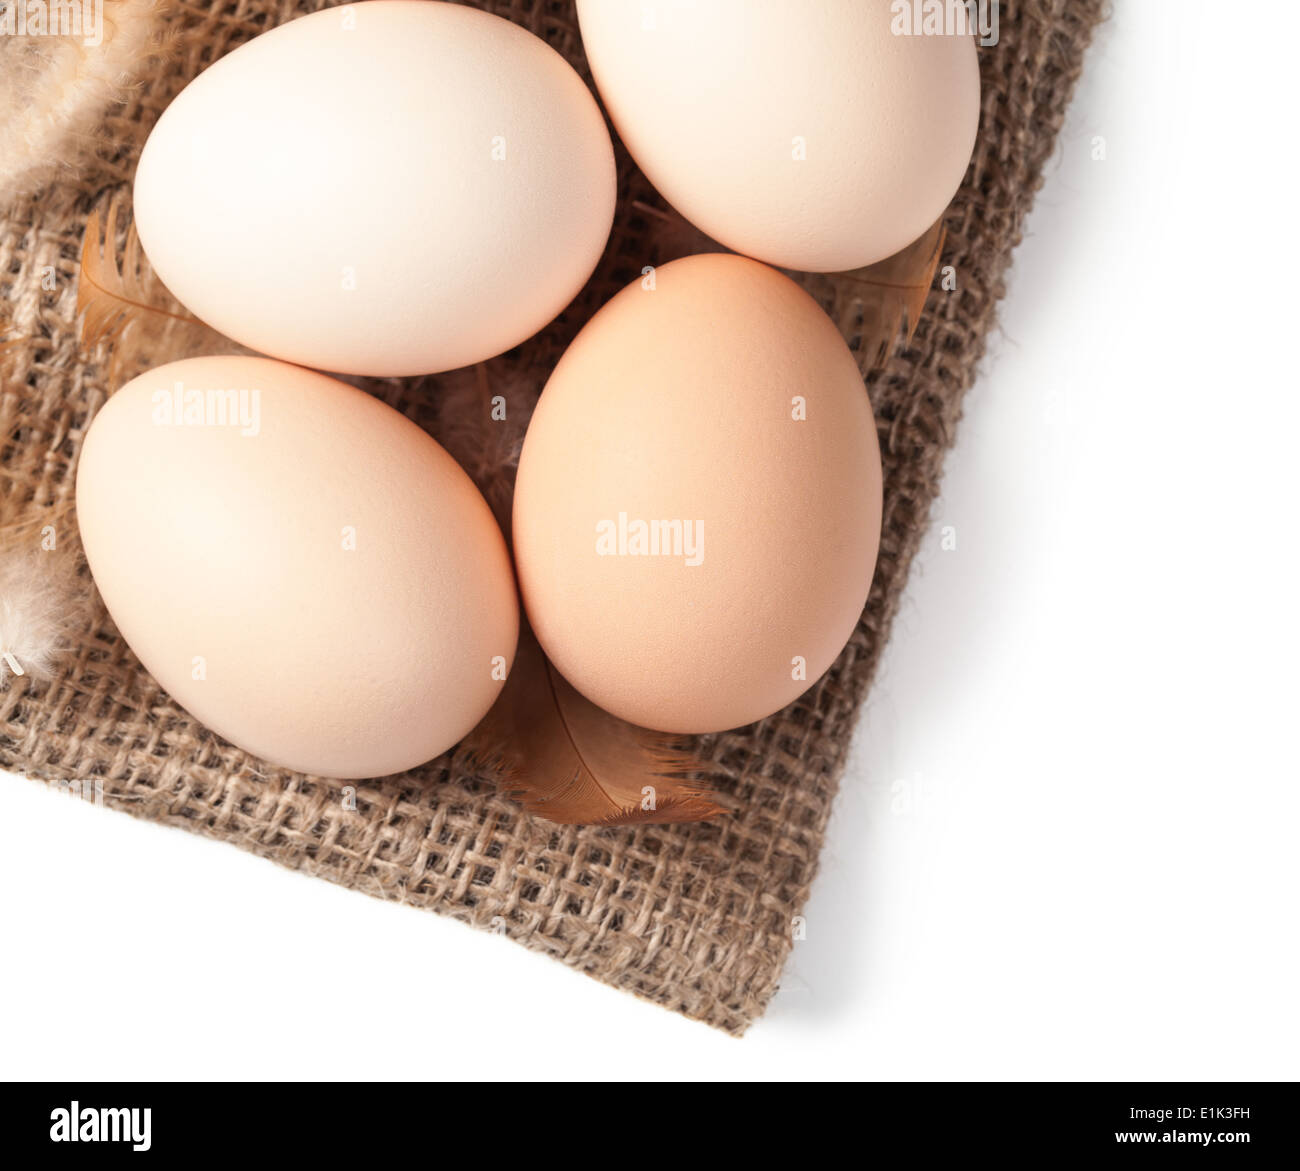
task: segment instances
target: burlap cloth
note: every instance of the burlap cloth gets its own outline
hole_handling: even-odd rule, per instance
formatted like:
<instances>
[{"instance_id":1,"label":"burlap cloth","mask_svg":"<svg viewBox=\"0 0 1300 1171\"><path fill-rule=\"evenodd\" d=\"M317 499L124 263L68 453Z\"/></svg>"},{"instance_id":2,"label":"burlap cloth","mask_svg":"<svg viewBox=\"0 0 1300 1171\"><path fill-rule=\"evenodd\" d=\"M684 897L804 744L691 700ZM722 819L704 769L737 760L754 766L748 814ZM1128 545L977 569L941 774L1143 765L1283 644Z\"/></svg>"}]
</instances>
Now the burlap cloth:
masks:
<instances>
[{"instance_id":1,"label":"burlap cloth","mask_svg":"<svg viewBox=\"0 0 1300 1171\"><path fill-rule=\"evenodd\" d=\"M1004 276L1070 97L1102 0L1011 0L1002 4L1000 44L979 50L984 84L981 133L966 180L950 212L943 264L955 266L958 292L933 291L914 343L870 379L885 468L885 510L879 566L862 622L833 669L793 706L755 726L698 742L730 816L711 824L614 830L562 827L529 817L452 754L408 774L358 785L355 811L346 808L340 784L276 770L221 741L184 713L144 672L96 600L96 624L52 684L13 679L0 694L0 767L39 779L101 781L106 806L225 840L280 863L380 897L405 902L507 935L593 977L737 1035L761 1014L776 989L817 864L846 749L935 496L944 458L1004 287ZM104 349L79 354L75 313L76 277L84 219L106 189L130 181L140 144L159 114L188 80L233 47L319 3L193 0L170 17L177 35L171 60L108 118L95 165L9 208L0 230L0 285L12 332L32 340L11 359L0 394L0 519L69 502L81 437L108 392ZM620 201L609 249L588 287L558 323L509 357L512 368L540 388L562 349L594 309L651 263L664 263L681 251L681 230L633 204L663 205L620 148ZM482 5L538 33L588 77L571 0L490 0ZM437 378L369 383L368 388L436 433ZM851 284L829 276L803 280L858 349L860 316Z\"/></svg>"}]
</instances>

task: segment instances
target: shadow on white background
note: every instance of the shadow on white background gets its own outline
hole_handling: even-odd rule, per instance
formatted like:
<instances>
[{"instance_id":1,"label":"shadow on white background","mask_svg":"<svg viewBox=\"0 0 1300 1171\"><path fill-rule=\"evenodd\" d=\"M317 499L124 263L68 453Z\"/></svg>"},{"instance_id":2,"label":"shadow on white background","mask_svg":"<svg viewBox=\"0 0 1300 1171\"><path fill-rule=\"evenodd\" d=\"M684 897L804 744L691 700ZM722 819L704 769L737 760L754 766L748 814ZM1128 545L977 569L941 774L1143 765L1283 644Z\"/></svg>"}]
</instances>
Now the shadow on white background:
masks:
<instances>
[{"instance_id":1,"label":"shadow on white background","mask_svg":"<svg viewBox=\"0 0 1300 1171\"><path fill-rule=\"evenodd\" d=\"M869 1077L1295 1077L1297 938L1292 928L1297 903L1295 709L1296 380L1270 345L1294 332L1294 295L1274 240L1289 219L1295 152L1280 150L1276 123L1287 83L1269 60L1278 29L1215 18L1207 7L1129 4L1100 35L1011 275L1010 295L965 418L832 818L829 848L788 973L766 1024L788 1043L810 1031L858 1049L842 1062ZM1236 77L1206 80L1220 61L1253 57ZM955 527L957 550L940 548L942 526Z\"/></svg>"}]
</instances>

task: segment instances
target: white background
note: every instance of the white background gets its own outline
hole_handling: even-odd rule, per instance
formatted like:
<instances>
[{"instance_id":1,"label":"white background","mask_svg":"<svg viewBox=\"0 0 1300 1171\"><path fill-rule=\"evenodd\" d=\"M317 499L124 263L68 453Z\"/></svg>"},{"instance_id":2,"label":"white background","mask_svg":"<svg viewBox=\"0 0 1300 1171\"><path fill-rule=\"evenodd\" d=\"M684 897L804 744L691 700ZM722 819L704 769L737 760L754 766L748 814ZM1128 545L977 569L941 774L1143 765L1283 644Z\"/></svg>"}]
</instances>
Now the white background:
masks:
<instances>
[{"instance_id":1,"label":"white background","mask_svg":"<svg viewBox=\"0 0 1300 1171\"><path fill-rule=\"evenodd\" d=\"M84 805L25 781L1 777L0 1078L469 1077L1260 1078L1300 1076L1296 624L1300 421L1294 284L1296 15L1283 3L1222 7L1177 0L1120 0L1114 25L1103 29L1013 272L1011 292L951 456L940 502L855 743L806 927L769 1014L740 1042L599 985L505 940L284 871L238 850ZM955 526L957 550L940 548L942 525Z\"/></svg>"}]
</instances>

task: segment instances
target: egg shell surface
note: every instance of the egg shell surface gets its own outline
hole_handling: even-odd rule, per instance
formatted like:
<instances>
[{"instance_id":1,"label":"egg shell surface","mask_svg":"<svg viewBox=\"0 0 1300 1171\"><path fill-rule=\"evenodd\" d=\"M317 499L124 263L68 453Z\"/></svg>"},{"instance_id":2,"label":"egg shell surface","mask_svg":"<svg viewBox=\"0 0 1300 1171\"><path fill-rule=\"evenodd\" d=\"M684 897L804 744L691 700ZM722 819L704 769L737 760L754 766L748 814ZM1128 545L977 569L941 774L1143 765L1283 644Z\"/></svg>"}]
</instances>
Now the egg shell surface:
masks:
<instances>
[{"instance_id":1,"label":"egg shell surface","mask_svg":"<svg viewBox=\"0 0 1300 1171\"><path fill-rule=\"evenodd\" d=\"M669 202L698 228L733 250L781 267L805 271L846 271L874 263L903 249L938 220L962 181L974 147L979 118L980 78L973 35L901 35L900 29L918 27L889 0L646 0L642 3L577 0L584 45L600 94L619 135L642 170Z\"/></svg>"},{"instance_id":2,"label":"egg shell surface","mask_svg":"<svg viewBox=\"0 0 1300 1171\"><path fill-rule=\"evenodd\" d=\"M221 58L184 89L163 113L143 148L134 185L135 222L144 251L164 284L192 313L236 341L263 354L333 372L391 376L417 375L465 366L503 352L534 334L560 313L589 277L609 236L615 200L615 167L610 139L595 99L568 63L540 39L503 18L473 8L430 0L370 0L310 14L266 32Z\"/></svg>"},{"instance_id":3,"label":"egg shell surface","mask_svg":"<svg viewBox=\"0 0 1300 1171\"><path fill-rule=\"evenodd\" d=\"M125 384L98 412L83 442L76 485L78 521L94 581L122 635L150 673L193 716L229 741L275 765L326 777L359 778L394 774L432 759L464 736L491 707L514 654L518 630L517 594L504 537L477 487L446 452L413 422L358 389L311 371L260 357L203 357L166 364Z\"/></svg>"},{"instance_id":4,"label":"egg shell surface","mask_svg":"<svg viewBox=\"0 0 1300 1171\"><path fill-rule=\"evenodd\" d=\"M788 705L828 669L855 629L871 583L881 527L881 461L872 409L855 360L835 326L808 294L775 270L746 258L718 254L677 259L622 291L597 313L564 354L540 398L522 449L513 512L513 541L522 596L530 623L555 667L587 698L631 723L671 732L711 732L751 723Z\"/></svg>"}]
</instances>

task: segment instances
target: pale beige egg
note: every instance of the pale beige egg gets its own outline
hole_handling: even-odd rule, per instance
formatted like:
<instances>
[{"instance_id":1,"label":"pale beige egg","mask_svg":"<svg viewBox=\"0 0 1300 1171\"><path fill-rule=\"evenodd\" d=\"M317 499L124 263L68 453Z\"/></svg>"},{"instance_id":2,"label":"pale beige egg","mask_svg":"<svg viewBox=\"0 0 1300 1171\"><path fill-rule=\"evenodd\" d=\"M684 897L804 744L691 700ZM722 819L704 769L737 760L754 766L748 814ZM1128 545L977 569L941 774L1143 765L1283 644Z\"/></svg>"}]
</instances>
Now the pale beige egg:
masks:
<instances>
[{"instance_id":1,"label":"pale beige egg","mask_svg":"<svg viewBox=\"0 0 1300 1171\"><path fill-rule=\"evenodd\" d=\"M745 724L773 713L797 698L829 668L855 629L872 581L882 518L882 469L872 407L853 357L833 323L803 290L771 268L739 256L707 254L671 262L616 295L578 335L550 378L525 437L512 516L517 572L528 618L557 670L592 701L630 722L670 732L709 732Z\"/></svg>"},{"instance_id":2,"label":"pale beige egg","mask_svg":"<svg viewBox=\"0 0 1300 1171\"><path fill-rule=\"evenodd\" d=\"M423 0L373 0L309 14L263 34L221 58L182 91L163 114L143 148L134 188L135 221L146 254L163 282L189 310L245 347L322 370L373 375L415 375L469 365L509 349L544 327L565 307L589 277L608 239L615 201L615 169L610 138L596 101L572 67L542 40L507 20L469 6Z\"/></svg>"},{"instance_id":3,"label":"pale beige egg","mask_svg":"<svg viewBox=\"0 0 1300 1171\"><path fill-rule=\"evenodd\" d=\"M435 441L408 419L361 391L312 371L258 357L205 357L170 363L132 380L109 399L90 426L81 451L76 494L80 531L94 580L117 626L140 660L175 700L216 733L273 764L323 776L354 778L389 775L422 763L454 745L493 704L514 655L518 630L517 594L505 541L487 505L467 475Z\"/></svg>"},{"instance_id":4,"label":"pale beige egg","mask_svg":"<svg viewBox=\"0 0 1300 1171\"><path fill-rule=\"evenodd\" d=\"M876 0L577 0L585 50L606 109L634 159L666 199L696 226L731 249L779 266L806 271L843 271L874 263L902 249L937 221L960 184L972 154L979 117L980 85L975 37L944 20L910 18L922 5ZM965 5L928 6L966 13Z\"/></svg>"}]
</instances>

